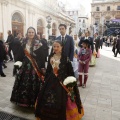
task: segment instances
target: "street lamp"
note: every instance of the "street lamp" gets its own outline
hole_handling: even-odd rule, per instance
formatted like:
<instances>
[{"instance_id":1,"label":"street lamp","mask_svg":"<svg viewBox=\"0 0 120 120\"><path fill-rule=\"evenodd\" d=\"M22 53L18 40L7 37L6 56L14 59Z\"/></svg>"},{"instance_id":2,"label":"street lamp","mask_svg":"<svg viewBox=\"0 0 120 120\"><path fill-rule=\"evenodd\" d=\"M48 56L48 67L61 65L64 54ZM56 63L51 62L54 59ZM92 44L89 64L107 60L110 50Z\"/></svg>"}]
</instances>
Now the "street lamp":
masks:
<instances>
[{"instance_id":1,"label":"street lamp","mask_svg":"<svg viewBox=\"0 0 120 120\"><path fill-rule=\"evenodd\" d=\"M49 39L49 31L51 27L51 23L52 19L49 15L48 17L47 15L46 20L48 24L47 23L48 33L48 41Z\"/></svg>"}]
</instances>

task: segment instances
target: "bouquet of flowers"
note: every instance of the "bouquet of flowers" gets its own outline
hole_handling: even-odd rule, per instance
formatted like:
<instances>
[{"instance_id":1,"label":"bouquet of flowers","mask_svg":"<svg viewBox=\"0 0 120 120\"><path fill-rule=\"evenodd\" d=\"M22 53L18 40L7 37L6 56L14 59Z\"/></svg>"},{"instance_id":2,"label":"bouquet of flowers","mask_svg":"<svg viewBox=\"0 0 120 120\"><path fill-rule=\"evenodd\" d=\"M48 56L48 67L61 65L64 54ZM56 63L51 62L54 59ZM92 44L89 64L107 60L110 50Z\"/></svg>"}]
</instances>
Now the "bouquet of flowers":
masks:
<instances>
[{"instance_id":1,"label":"bouquet of flowers","mask_svg":"<svg viewBox=\"0 0 120 120\"><path fill-rule=\"evenodd\" d=\"M14 66L19 66L19 69L22 65L22 62L20 61L18 61L14 63Z\"/></svg>"},{"instance_id":2,"label":"bouquet of flowers","mask_svg":"<svg viewBox=\"0 0 120 120\"><path fill-rule=\"evenodd\" d=\"M22 62L20 61L18 61L14 63L13 74L14 77L16 75L18 70L19 70L22 65Z\"/></svg>"},{"instance_id":3,"label":"bouquet of flowers","mask_svg":"<svg viewBox=\"0 0 120 120\"><path fill-rule=\"evenodd\" d=\"M74 103L75 100L75 97L73 89L74 87L77 83L77 81L75 77L71 76L67 77L63 82L63 85L66 86L69 92L69 94L71 98L71 99Z\"/></svg>"}]
</instances>

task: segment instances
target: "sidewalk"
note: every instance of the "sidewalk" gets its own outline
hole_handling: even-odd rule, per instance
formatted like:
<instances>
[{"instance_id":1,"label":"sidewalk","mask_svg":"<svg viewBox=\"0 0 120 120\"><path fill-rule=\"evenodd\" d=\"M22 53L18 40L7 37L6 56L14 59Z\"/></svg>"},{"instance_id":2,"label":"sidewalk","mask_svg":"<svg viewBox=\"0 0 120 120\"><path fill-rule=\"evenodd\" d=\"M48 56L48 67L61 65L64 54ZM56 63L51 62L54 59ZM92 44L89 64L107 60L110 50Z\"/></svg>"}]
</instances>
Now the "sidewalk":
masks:
<instances>
[{"instance_id":1,"label":"sidewalk","mask_svg":"<svg viewBox=\"0 0 120 120\"><path fill-rule=\"evenodd\" d=\"M90 67L89 74L89 79L87 83L87 87L85 89L81 88L80 89L81 98L82 100L85 112L85 114L82 120L120 120L120 74L120 56L119 54L117 58L114 58L113 54L110 48L103 47L103 50L101 50L101 57L97 59L97 63L95 67ZM8 112L13 114L16 115L32 120L36 119L34 117L34 109L23 108L15 105L16 104L11 103L9 99L10 99L12 89L14 82L14 77L12 77L12 70L13 64L14 63L10 62L6 65L8 65L8 68L4 70L7 77L5 78L0 77L0 110Z\"/></svg>"}]
</instances>

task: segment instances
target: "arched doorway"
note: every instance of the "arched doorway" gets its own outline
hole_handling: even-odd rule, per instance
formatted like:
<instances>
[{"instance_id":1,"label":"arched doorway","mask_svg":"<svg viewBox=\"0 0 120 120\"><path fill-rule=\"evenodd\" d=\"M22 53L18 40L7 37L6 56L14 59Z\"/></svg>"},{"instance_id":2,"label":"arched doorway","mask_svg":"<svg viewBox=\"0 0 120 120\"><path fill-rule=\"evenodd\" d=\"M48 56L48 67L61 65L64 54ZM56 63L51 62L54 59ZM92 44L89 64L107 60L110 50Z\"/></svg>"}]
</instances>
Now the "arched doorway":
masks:
<instances>
[{"instance_id":1,"label":"arched doorway","mask_svg":"<svg viewBox=\"0 0 120 120\"><path fill-rule=\"evenodd\" d=\"M56 36L56 32L57 28L56 30L56 24L54 22L52 25L52 35Z\"/></svg>"},{"instance_id":2,"label":"arched doorway","mask_svg":"<svg viewBox=\"0 0 120 120\"><path fill-rule=\"evenodd\" d=\"M12 33L15 38L19 32L20 33L23 35L24 30L23 32L24 23L23 25L23 19L20 13L17 12L13 14L12 19Z\"/></svg>"},{"instance_id":3,"label":"arched doorway","mask_svg":"<svg viewBox=\"0 0 120 120\"><path fill-rule=\"evenodd\" d=\"M42 38L43 30L44 29L42 20L40 18L37 23L37 34L41 35L40 36L40 38Z\"/></svg>"}]
</instances>

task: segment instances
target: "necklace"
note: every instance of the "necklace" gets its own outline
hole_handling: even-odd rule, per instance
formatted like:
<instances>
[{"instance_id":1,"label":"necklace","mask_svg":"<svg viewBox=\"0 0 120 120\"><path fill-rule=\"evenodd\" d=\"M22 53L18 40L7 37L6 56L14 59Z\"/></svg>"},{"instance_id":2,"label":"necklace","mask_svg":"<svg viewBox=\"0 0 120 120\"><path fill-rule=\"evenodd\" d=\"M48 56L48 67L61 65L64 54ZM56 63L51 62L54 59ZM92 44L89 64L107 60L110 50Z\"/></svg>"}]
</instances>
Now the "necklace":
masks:
<instances>
[{"instance_id":1,"label":"necklace","mask_svg":"<svg viewBox=\"0 0 120 120\"><path fill-rule=\"evenodd\" d=\"M60 54L56 55L56 54L53 56L55 60L59 60L61 57L61 55Z\"/></svg>"}]
</instances>

